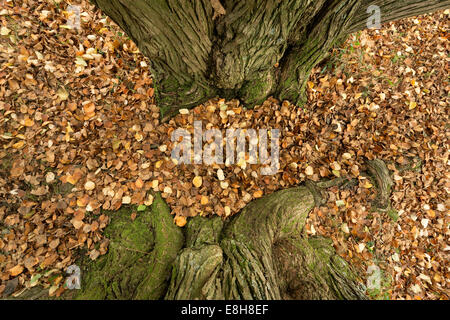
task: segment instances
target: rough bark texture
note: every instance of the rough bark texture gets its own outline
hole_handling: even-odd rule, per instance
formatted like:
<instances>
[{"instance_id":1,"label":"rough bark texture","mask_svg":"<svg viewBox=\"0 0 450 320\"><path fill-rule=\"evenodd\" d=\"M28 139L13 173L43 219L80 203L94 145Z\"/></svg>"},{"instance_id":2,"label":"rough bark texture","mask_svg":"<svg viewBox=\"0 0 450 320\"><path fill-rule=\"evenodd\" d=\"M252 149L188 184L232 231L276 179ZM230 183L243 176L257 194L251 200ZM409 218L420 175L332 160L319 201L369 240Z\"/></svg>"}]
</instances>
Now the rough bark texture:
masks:
<instances>
[{"instance_id":1,"label":"rough bark texture","mask_svg":"<svg viewBox=\"0 0 450 320\"><path fill-rule=\"evenodd\" d=\"M187 229L187 244L175 261L171 280L166 299L332 299L365 299L363 287L356 281L356 277L343 259L336 255L330 241L323 238L307 238L303 233L303 227L309 212L315 206L314 195L308 187L299 187L277 192L250 204L237 216L223 227L220 218L209 219L200 217L192 220Z\"/></svg>"},{"instance_id":2,"label":"rough bark texture","mask_svg":"<svg viewBox=\"0 0 450 320\"><path fill-rule=\"evenodd\" d=\"M366 28L368 16L367 8L371 5L378 5L381 10L381 21L385 22L450 7L450 0L361 0L249 0L243 1L229 0L91 0L119 25L136 43L144 54L150 58L158 101L163 116L166 120L179 109L197 105L212 97L239 98L245 105L252 106L261 102L270 95L299 104L305 101L305 84L313 67L322 60L332 47L349 33Z\"/></svg>"}]
</instances>

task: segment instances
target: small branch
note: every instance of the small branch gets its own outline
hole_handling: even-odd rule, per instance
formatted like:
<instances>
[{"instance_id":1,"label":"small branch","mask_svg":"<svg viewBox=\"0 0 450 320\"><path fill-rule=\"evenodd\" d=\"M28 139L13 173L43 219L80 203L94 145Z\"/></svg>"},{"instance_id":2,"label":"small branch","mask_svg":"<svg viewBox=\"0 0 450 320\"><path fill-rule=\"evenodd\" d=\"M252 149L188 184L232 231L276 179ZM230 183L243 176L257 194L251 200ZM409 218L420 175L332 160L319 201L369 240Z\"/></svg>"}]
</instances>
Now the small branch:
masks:
<instances>
[{"instance_id":1,"label":"small branch","mask_svg":"<svg viewBox=\"0 0 450 320\"><path fill-rule=\"evenodd\" d=\"M375 204L378 209L387 210L390 208L390 195L393 184L389 171L385 164L382 160L377 159L373 160L365 161L368 169L368 175L373 178L377 186L378 192ZM330 180L317 182L307 181L304 183L312 193L317 207L321 205L325 202L325 196L323 193L324 189L335 187L342 187L357 181L358 180L345 176ZM367 173L361 173L364 175Z\"/></svg>"},{"instance_id":2,"label":"small branch","mask_svg":"<svg viewBox=\"0 0 450 320\"><path fill-rule=\"evenodd\" d=\"M348 177L341 177L331 180L323 181L316 183L317 187L325 189L330 188L336 186L341 186L350 182L352 179Z\"/></svg>"},{"instance_id":3,"label":"small branch","mask_svg":"<svg viewBox=\"0 0 450 320\"><path fill-rule=\"evenodd\" d=\"M390 206L390 197L391 189L393 185L393 182L390 176L389 171L385 164L382 160L377 159L373 160L370 160L366 162L370 175L374 178L377 185L378 191L377 199L375 203L378 209L387 210Z\"/></svg>"}]
</instances>

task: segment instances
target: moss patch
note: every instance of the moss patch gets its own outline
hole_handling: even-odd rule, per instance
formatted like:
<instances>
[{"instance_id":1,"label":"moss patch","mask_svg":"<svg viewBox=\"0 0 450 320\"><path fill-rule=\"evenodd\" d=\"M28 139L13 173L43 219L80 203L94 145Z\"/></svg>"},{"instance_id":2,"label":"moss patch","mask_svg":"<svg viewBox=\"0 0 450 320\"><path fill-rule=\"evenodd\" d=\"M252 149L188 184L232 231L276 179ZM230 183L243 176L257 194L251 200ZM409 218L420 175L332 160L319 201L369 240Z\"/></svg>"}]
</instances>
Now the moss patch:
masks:
<instances>
[{"instance_id":1,"label":"moss patch","mask_svg":"<svg viewBox=\"0 0 450 320\"><path fill-rule=\"evenodd\" d=\"M169 208L158 193L151 208L141 212L133 222L130 218L130 210L125 208L115 212L111 223L104 232L110 239L109 253L96 261L84 264L84 274L81 292L77 295L76 299L159 299L164 295L170 270L167 266L171 264L177 255L183 244L184 238L180 229L173 224Z\"/></svg>"}]
</instances>

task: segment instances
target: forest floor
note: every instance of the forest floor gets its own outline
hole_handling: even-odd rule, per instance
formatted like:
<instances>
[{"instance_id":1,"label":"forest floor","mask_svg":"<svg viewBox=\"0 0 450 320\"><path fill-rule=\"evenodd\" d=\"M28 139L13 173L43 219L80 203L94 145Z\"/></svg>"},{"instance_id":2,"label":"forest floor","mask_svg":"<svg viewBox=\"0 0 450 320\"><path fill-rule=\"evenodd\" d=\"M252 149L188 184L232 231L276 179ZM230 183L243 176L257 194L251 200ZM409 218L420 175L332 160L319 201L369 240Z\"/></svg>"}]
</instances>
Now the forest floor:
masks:
<instances>
[{"instance_id":1,"label":"forest floor","mask_svg":"<svg viewBox=\"0 0 450 320\"><path fill-rule=\"evenodd\" d=\"M173 211L175 223L182 227L191 216L218 214L225 218L236 213L252 199L307 181L342 176L356 178L358 183L347 190L330 189L327 204L314 210L308 219L307 232L332 238L337 252L360 270L363 280L370 265L375 265L382 269L382 289L370 292L373 299L448 299L450 285L449 176L449 11L439 12L384 25L382 29L352 34L342 47L334 50L328 59L315 69L308 83L308 103L301 108L271 99L252 109L243 108L238 102L216 98L189 111L183 110L168 123L159 123L159 112L154 100L150 64L128 37L113 23L85 1L80 1L81 13L80 29L70 25L73 17L64 1L23 0L15 7L12 1L1 1L0 12L0 293L43 284L56 296L64 290L64 272L82 248L94 260L108 251L108 241L101 234L111 218L106 212L129 206L131 220L153 202L149 190L160 191ZM260 176L258 165L241 162L235 165L176 165L171 159L172 142L170 136L175 129L192 127L193 120L201 120L204 128L280 128L280 171L272 176ZM365 159L382 159L388 164L394 183L390 210L383 212L371 209L377 189L363 173Z\"/></svg>"}]
</instances>

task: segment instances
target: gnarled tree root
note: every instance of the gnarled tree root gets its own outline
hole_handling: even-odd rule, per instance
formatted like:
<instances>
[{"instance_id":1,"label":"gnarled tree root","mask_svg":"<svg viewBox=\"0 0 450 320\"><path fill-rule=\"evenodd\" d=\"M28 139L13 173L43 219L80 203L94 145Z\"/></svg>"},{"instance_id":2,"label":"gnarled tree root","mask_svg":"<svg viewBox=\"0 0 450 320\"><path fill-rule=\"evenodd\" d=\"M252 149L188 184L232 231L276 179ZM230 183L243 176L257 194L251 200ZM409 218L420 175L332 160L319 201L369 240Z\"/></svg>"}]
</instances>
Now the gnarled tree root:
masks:
<instances>
[{"instance_id":1,"label":"gnarled tree root","mask_svg":"<svg viewBox=\"0 0 450 320\"><path fill-rule=\"evenodd\" d=\"M199 241L188 241L187 246L176 259L166 299L365 299L364 289L358 282L355 275L345 261L336 254L329 240L320 237L308 239L302 231L310 211L315 205L314 196L308 187L297 187L274 193L251 203L238 215L224 225L221 233L217 232L222 225L220 218L209 219L200 217L193 218L187 227L188 240L193 233L206 235Z\"/></svg>"},{"instance_id":2,"label":"gnarled tree root","mask_svg":"<svg viewBox=\"0 0 450 320\"><path fill-rule=\"evenodd\" d=\"M140 213L133 222L128 210L115 212L111 223L105 231L110 240L109 253L94 262L82 263L82 288L73 295L73 290L68 290L62 298L95 299L366 299L365 289L350 266L336 253L330 240L322 237L307 237L303 230L309 213L314 207L323 204L323 189L347 184L350 180L346 178L339 178L334 180L312 183L276 192L248 204L240 213L225 222L219 217L208 218L198 217L190 219L184 231L174 225L170 210L159 194L155 194L155 200L150 210ZM367 161L367 166L378 187L377 204L384 208L389 207L389 195L392 184L386 165L380 160ZM20 298L47 298L34 288Z\"/></svg>"}]
</instances>

